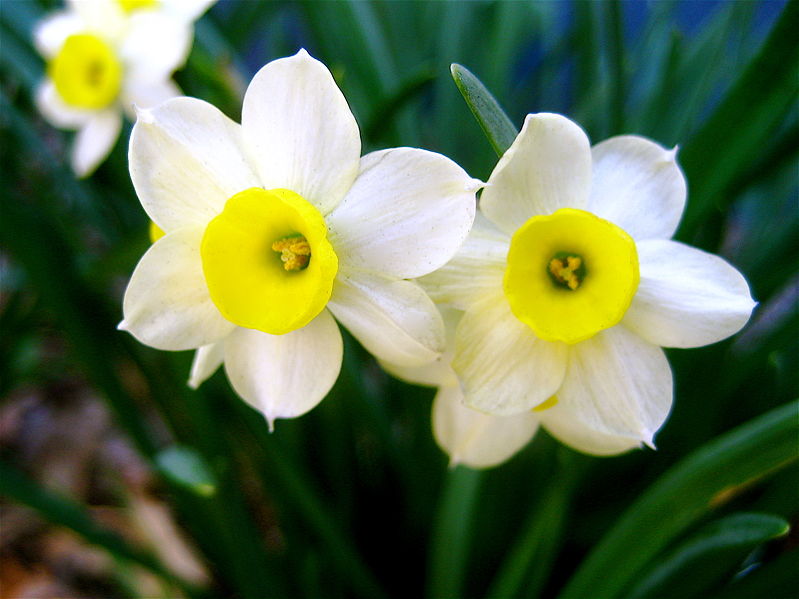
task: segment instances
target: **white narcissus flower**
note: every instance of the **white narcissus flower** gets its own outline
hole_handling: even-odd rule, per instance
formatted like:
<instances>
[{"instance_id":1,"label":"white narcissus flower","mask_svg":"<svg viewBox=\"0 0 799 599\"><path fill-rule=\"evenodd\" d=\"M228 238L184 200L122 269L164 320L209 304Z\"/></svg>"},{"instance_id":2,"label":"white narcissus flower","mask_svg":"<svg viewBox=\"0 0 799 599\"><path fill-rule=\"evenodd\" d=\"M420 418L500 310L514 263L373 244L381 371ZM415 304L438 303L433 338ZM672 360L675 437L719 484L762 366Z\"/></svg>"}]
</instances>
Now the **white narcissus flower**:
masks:
<instances>
[{"instance_id":1,"label":"white narcissus flower","mask_svg":"<svg viewBox=\"0 0 799 599\"><path fill-rule=\"evenodd\" d=\"M465 311L456 331L453 367L459 378L466 405L482 412L502 416L529 415L530 410L546 408L548 428L561 439L583 451L599 454L615 453L643 442L649 444L669 413L673 395L671 371L661 347L689 348L716 342L738 331L747 321L755 304L743 276L721 258L670 240L677 227L686 201L686 184L673 152L637 135L614 137L591 148L586 134L574 123L557 114L528 115L519 136L499 161L483 191L475 227L459 253L447 266L421 280L433 299Z\"/></svg>"},{"instance_id":2,"label":"white narcissus flower","mask_svg":"<svg viewBox=\"0 0 799 599\"><path fill-rule=\"evenodd\" d=\"M497 466L512 457L532 439L540 427L562 442L580 451L597 455L617 454L639 446L639 441L620 436L594 431L569 413L569 407L551 400L523 413L512 415L497 415L487 414L467 406L456 374L451 365L454 354L454 342L456 327L463 313L445 306L442 311L447 329L447 349L438 360L421 367L409 368L382 362L384 369L393 375L408 382L438 388L432 407L432 425L434 437L440 448L450 456L450 466L463 465L473 468L485 468Z\"/></svg>"},{"instance_id":3,"label":"white narcissus flower","mask_svg":"<svg viewBox=\"0 0 799 599\"><path fill-rule=\"evenodd\" d=\"M141 257L125 293L123 328L147 345L166 350L197 349L189 383L196 387L223 363L234 390L269 419L297 417L314 407L327 393L339 375L343 343L334 316L377 358L406 366L417 366L433 360L445 349L444 326L436 307L417 283L407 280L427 274L450 260L465 239L475 216L475 191L482 185L445 156L413 148L395 148L362 156L358 125L327 68L302 50L297 55L268 63L255 75L245 95L240 126L211 105L192 98L174 98L154 109L141 111L130 140L130 170L135 189L148 216L165 234Z\"/></svg>"},{"instance_id":4,"label":"white narcissus flower","mask_svg":"<svg viewBox=\"0 0 799 599\"><path fill-rule=\"evenodd\" d=\"M192 44L193 32L192 23L216 0L69 0L67 9L53 13L38 23L34 31L34 44L47 62L46 78L36 91L36 104L42 115L56 127L78 130L71 157L72 168L79 177L89 176L110 152L120 132L123 111L133 117L133 106L151 107L181 92L171 79L172 73L184 64Z\"/></svg>"}]
</instances>

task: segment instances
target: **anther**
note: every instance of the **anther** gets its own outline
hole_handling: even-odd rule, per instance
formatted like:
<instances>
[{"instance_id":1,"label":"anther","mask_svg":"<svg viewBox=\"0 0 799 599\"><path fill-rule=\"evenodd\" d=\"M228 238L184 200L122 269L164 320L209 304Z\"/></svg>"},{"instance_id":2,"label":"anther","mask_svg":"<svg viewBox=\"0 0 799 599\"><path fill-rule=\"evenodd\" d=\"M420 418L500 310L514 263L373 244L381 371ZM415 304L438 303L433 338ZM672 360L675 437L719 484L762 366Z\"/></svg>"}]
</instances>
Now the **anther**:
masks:
<instances>
[{"instance_id":1,"label":"anther","mask_svg":"<svg viewBox=\"0 0 799 599\"><path fill-rule=\"evenodd\" d=\"M276 252L281 252L281 259L284 269L288 271L296 271L305 269L308 265L311 255L311 249L307 240L302 235L296 235L279 239L272 243L271 249Z\"/></svg>"}]
</instances>

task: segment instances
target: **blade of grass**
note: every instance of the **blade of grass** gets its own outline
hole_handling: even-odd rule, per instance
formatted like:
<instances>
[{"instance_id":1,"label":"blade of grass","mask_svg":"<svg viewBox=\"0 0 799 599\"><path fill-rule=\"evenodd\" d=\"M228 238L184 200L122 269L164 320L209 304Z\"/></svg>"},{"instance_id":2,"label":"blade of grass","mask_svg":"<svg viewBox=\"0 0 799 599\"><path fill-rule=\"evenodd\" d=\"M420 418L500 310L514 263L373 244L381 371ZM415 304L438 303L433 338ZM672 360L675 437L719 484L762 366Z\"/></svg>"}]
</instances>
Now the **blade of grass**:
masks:
<instances>
[{"instance_id":1,"label":"blade of grass","mask_svg":"<svg viewBox=\"0 0 799 599\"><path fill-rule=\"evenodd\" d=\"M607 31L606 35L607 41L608 62L610 66L610 76L612 91L610 97L609 113L611 124L611 135L617 135L625 132L625 100L627 91L626 76L626 60L624 42L622 3L618 0L610 0L607 5L608 9L605 18Z\"/></svg>"},{"instance_id":2,"label":"blade of grass","mask_svg":"<svg viewBox=\"0 0 799 599\"><path fill-rule=\"evenodd\" d=\"M449 597L461 597L462 593L472 534L472 525L483 473L463 466L457 466L447 472L430 538L429 563L427 586L427 598L434 599Z\"/></svg>"},{"instance_id":3,"label":"blade of grass","mask_svg":"<svg viewBox=\"0 0 799 599\"><path fill-rule=\"evenodd\" d=\"M461 65L454 63L451 67L451 73L455 83L495 152L501 157L517 137L518 131L497 101L477 77Z\"/></svg>"},{"instance_id":4,"label":"blade of grass","mask_svg":"<svg viewBox=\"0 0 799 599\"><path fill-rule=\"evenodd\" d=\"M681 162L692 185L691 201L686 208L680 237L688 239L713 210L723 209L736 196L732 193L728 193L738 174L750 160L768 146L774 131L782 122L787 111L793 110L799 82L796 74L799 63L799 46L796 42L795 26L799 19L799 2L792 0L786 7L757 56L753 59L704 126L686 144L681 153Z\"/></svg>"},{"instance_id":5,"label":"blade of grass","mask_svg":"<svg viewBox=\"0 0 799 599\"><path fill-rule=\"evenodd\" d=\"M572 493L582 471L582 463L576 460L577 455L561 447L553 480L550 481L537 507L532 511L517 540L505 559L486 596L490 598L537 597L546 580L552 563L557 555L558 544L564 539L562 533L567 520L567 514Z\"/></svg>"},{"instance_id":6,"label":"blade of grass","mask_svg":"<svg viewBox=\"0 0 799 599\"><path fill-rule=\"evenodd\" d=\"M788 533L790 526L783 518L767 514L747 513L736 513L710 523L666 556L658 559L656 565L650 572L642 574L641 581L626 595L631 599L641 599L649 597L697 597L708 591L726 576L732 575L754 548L770 540L783 536Z\"/></svg>"},{"instance_id":7,"label":"blade of grass","mask_svg":"<svg viewBox=\"0 0 799 599\"><path fill-rule=\"evenodd\" d=\"M796 437L799 432L798 402L792 402L749 422L703 446L676 465L647 490L622 516L576 572L560 595L560 599L578 599L588 596L608 598L619 596L641 571L664 547L689 526L733 497L743 486L751 484L797 459Z\"/></svg>"}]
</instances>

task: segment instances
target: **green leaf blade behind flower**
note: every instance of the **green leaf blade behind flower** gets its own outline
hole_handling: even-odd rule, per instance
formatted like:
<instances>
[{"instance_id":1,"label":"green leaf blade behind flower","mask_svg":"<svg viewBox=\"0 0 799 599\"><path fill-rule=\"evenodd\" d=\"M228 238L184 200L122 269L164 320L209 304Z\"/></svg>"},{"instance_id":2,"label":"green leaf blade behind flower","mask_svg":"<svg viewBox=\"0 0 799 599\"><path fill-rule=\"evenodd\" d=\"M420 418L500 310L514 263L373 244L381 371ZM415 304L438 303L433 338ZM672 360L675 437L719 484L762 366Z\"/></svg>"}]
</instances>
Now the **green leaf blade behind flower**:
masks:
<instances>
[{"instance_id":1,"label":"green leaf blade behind flower","mask_svg":"<svg viewBox=\"0 0 799 599\"><path fill-rule=\"evenodd\" d=\"M763 149L769 147L773 136L795 105L796 94L798 89L799 47L796 43L795 25L799 18L799 2L794 1L788 3L760 51L750 63L708 120L685 145L679 156L692 187L691 198L685 213L681 234L683 238L690 236L715 209L724 209L735 196L735 187L740 184L739 175Z\"/></svg>"},{"instance_id":2,"label":"green leaf blade behind flower","mask_svg":"<svg viewBox=\"0 0 799 599\"><path fill-rule=\"evenodd\" d=\"M798 459L796 437L799 432L798 402L792 402L774 410L708 443L676 465L647 490L641 498L629 508L584 562L562 592L559 599L577 599L588 596L607 598L620 596L640 574L641 570L673 540L695 522L731 499L744 487Z\"/></svg>"},{"instance_id":3,"label":"green leaf blade behind flower","mask_svg":"<svg viewBox=\"0 0 799 599\"><path fill-rule=\"evenodd\" d=\"M749 513L736 513L710 523L663 559L658 559L649 573L645 575L629 594L630 599L640 599L653 596L664 597L668 596L679 597L697 596L709 590L716 584L735 573L751 550L768 541L785 535L791 527L783 518L767 514Z\"/></svg>"},{"instance_id":4,"label":"green leaf blade behind flower","mask_svg":"<svg viewBox=\"0 0 799 599\"><path fill-rule=\"evenodd\" d=\"M477 77L460 64L451 64L451 73L455 83L498 156L502 156L516 138L518 131L492 94L488 90Z\"/></svg>"}]
</instances>

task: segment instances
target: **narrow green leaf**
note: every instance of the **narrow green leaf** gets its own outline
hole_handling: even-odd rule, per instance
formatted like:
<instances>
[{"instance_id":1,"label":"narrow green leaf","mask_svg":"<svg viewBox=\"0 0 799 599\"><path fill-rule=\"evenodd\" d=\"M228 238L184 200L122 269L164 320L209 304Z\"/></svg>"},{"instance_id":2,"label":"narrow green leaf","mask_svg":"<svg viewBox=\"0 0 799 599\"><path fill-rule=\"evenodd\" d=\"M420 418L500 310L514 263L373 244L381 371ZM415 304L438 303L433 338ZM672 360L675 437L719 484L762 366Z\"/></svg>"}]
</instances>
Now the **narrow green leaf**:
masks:
<instances>
[{"instance_id":1,"label":"narrow green leaf","mask_svg":"<svg viewBox=\"0 0 799 599\"><path fill-rule=\"evenodd\" d=\"M482 478L482 473L462 466L458 466L448 472L431 535L430 562L428 573L427 596L431 599L461 596L472 532L473 514Z\"/></svg>"},{"instance_id":2,"label":"narrow green leaf","mask_svg":"<svg viewBox=\"0 0 799 599\"><path fill-rule=\"evenodd\" d=\"M799 432L798 402L792 402L743 425L705 445L676 465L651 486L637 502L627 510L612 529L586 559L560 595L561 599L580 599L587 596L606 598L616 597L637 577L643 567L684 530L699 519L730 500L744 487L798 459L796 437Z\"/></svg>"},{"instance_id":3,"label":"narrow green leaf","mask_svg":"<svg viewBox=\"0 0 799 599\"><path fill-rule=\"evenodd\" d=\"M456 85L498 156L502 156L516 138L518 131L497 101L477 77L461 65L455 63L451 64L451 73Z\"/></svg>"},{"instance_id":4,"label":"narrow green leaf","mask_svg":"<svg viewBox=\"0 0 799 599\"><path fill-rule=\"evenodd\" d=\"M759 53L751 62L713 114L684 147L681 153L681 162L692 185L691 198L685 213L681 236L689 236L714 209L723 209L736 195L729 192L740 171L769 144L775 130L783 121L786 112L793 109L799 84L797 69L799 65L799 46L796 42L796 24L799 20L799 0L787 3L780 18Z\"/></svg>"},{"instance_id":5,"label":"narrow green leaf","mask_svg":"<svg viewBox=\"0 0 799 599\"><path fill-rule=\"evenodd\" d=\"M799 550L795 548L786 550L773 560L766 563L758 564L749 572L743 575L724 588L714 593L713 599L791 598L796 596L796 590L799 586Z\"/></svg>"},{"instance_id":6,"label":"narrow green leaf","mask_svg":"<svg viewBox=\"0 0 799 599\"><path fill-rule=\"evenodd\" d=\"M618 0L610 0L606 16L607 38L607 49L609 62L612 91L610 99L611 134L616 135L623 133L625 125L625 100L627 91L626 76L626 59L624 45L622 10L622 3Z\"/></svg>"},{"instance_id":7,"label":"narrow green leaf","mask_svg":"<svg viewBox=\"0 0 799 599\"><path fill-rule=\"evenodd\" d=\"M573 488L583 470L581 463L574 461L575 454L562 448L553 480L549 482L539 503L526 522L517 541L504 560L503 564L486 596L491 598L536 597L548 576L550 567L557 555L558 544L563 540L563 528L567 520L567 515Z\"/></svg>"},{"instance_id":8,"label":"narrow green leaf","mask_svg":"<svg viewBox=\"0 0 799 599\"><path fill-rule=\"evenodd\" d=\"M697 596L725 577L733 574L751 550L765 542L786 535L791 526L783 518L767 514L747 513L738 513L710 523L664 558L657 559L650 573L643 575L640 583L635 586L629 595L630 599L658 597L682 597Z\"/></svg>"},{"instance_id":9,"label":"narrow green leaf","mask_svg":"<svg viewBox=\"0 0 799 599\"><path fill-rule=\"evenodd\" d=\"M187 447L173 445L159 452L155 457L155 461L162 473L175 483L184 486L196 494L206 497L216 494L217 482L207 465L198 453Z\"/></svg>"}]
</instances>

